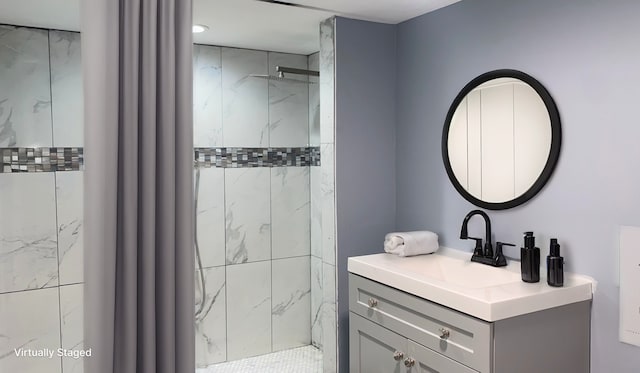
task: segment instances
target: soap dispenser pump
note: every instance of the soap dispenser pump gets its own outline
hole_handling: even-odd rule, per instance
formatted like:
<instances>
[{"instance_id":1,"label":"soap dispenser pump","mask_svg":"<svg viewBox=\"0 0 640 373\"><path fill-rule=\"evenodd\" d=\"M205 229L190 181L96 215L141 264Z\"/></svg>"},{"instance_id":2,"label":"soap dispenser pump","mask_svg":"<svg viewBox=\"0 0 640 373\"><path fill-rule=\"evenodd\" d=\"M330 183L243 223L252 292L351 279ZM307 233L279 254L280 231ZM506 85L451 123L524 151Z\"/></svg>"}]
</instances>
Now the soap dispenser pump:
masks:
<instances>
[{"instance_id":1,"label":"soap dispenser pump","mask_svg":"<svg viewBox=\"0 0 640 373\"><path fill-rule=\"evenodd\" d=\"M562 287L564 282L563 263L563 258L560 254L560 246L557 242L557 239L553 238L550 241L550 253L547 259L547 279L548 285L556 287Z\"/></svg>"},{"instance_id":2,"label":"soap dispenser pump","mask_svg":"<svg viewBox=\"0 0 640 373\"><path fill-rule=\"evenodd\" d=\"M525 232L524 241L524 247L521 247L521 273L522 281L530 283L535 283L540 281L540 249L535 246L535 237L533 236L533 232Z\"/></svg>"}]
</instances>

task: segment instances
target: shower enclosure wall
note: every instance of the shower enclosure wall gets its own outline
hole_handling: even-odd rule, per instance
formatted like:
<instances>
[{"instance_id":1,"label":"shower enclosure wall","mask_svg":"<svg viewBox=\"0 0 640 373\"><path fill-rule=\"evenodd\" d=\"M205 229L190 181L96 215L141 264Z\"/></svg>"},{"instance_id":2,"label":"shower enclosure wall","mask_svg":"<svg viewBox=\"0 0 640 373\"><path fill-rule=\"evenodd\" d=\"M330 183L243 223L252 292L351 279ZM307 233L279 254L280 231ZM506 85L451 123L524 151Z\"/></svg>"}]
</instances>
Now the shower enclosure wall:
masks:
<instances>
[{"instance_id":1,"label":"shower enclosure wall","mask_svg":"<svg viewBox=\"0 0 640 373\"><path fill-rule=\"evenodd\" d=\"M196 148L197 226L197 240L201 261L196 267L197 302L202 302L201 270L204 274L206 294L197 321L197 363L199 367L312 344L318 347L322 345L321 315L322 295L321 243L319 193L319 91L317 78L287 73L286 80L264 78L277 75L276 66L318 70L318 53L310 56L201 45L195 45L194 50L194 144Z\"/></svg>"},{"instance_id":2,"label":"shower enclosure wall","mask_svg":"<svg viewBox=\"0 0 640 373\"><path fill-rule=\"evenodd\" d=\"M83 116L79 33L0 25L0 372L42 373L82 372L82 358L62 357L19 357L20 350L65 349L82 349L83 240L82 235L82 170Z\"/></svg>"},{"instance_id":3,"label":"shower enclosure wall","mask_svg":"<svg viewBox=\"0 0 640 373\"><path fill-rule=\"evenodd\" d=\"M321 51L310 56L200 45L194 46L194 175L199 169L197 235L202 267L195 263L196 297L196 361L199 367L312 344L323 351L325 373L336 371L335 269L332 106L333 98L333 40L326 33ZM82 155L83 137L82 76L79 33L0 25L0 216L0 371L30 373L83 372L82 359L17 357L13 349L81 349L83 332ZM249 75L276 75L275 65L321 71L321 78L287 74L287 79L298 79L300 83L256 78ZM205 278L205 291L203 304L200 274ZM321 93L329 103L320 108ZM322 121L328 129L320 131Z\"/></svg>"}]
</instances>

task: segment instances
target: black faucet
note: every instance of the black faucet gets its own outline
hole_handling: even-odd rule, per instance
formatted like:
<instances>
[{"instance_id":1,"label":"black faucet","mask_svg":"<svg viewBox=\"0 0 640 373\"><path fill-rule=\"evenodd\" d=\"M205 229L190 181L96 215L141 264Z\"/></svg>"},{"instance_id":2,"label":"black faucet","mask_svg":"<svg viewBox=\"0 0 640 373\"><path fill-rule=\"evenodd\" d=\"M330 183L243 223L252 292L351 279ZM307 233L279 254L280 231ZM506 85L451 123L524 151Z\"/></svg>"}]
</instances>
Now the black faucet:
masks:
<instances>
[{"instance_id":1,"label":"black faucet","mask_svg":"<svg viewBox=\"0 0 640 373\"><path fill-rule=\"evenodd\" d=\"M496 243L496 252L494 253L491 242L491 224L489 216L484 212L480 210L473 210L466 215L462 224L460 236L461 239L472 239L476 241L476 245L472 256L471 261L490 265L498 267L501 266L506 266L506 260L502 252L502 246L515 246L515 245L499 242ZM474 215L479 215L484 218L486 231L484 249L482 246L482 239L468 236L468 222Z\"/></svg>"}]
</instances>

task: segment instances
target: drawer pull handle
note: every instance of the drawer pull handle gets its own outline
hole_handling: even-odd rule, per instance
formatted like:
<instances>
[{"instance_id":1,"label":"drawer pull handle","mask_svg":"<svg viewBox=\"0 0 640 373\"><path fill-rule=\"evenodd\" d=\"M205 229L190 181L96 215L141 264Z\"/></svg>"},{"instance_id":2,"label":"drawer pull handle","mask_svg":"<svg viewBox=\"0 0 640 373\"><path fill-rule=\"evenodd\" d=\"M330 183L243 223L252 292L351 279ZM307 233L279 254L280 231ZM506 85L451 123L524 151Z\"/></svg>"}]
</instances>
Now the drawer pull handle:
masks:
<instances>
[{"instance_id":1,"label":"drawer pull handle","mask_svg":"<svg viewBox=\"0 0 640 373\"><path fill-rule=\"evenodd\" d=\"M414 366L415 365L415 361L414 359L409 357L410 358L405 359L404 364L405 366L409 368Z\"/></svg>"},{"instance_id":2,"label":"drawer pull handle","mask_svg":"<svg viewBox=\"0 0 640 373\"><path fill-rule=\"evenodd\" d=\"M448 339L450 336L450 331L444 328L440 328L439 330L441 334L440 333L440 338L443 339Z\"/></svg>"},{"instance_id":3,"label":"drawer pull handle","mask_svg":"<svg viewBox=\"0 0 640 373\"><path fill-rule=\"evenodd\" d=\"M397 361L401 361L404 357L404 353L400 351L395 351L393 355L394 360Z\"/></svg>"},{"instance_id":4,"label":"drawer pull handle","mask_svg":"<svg viewBox=\"0 0 640 373\"><path fill-rule=\"evenodd\" d=\"M377 307L378 303L378 301L374 298L369 298L368 303L369 307L374 308L372 307Z\"/></svg>"}]
</instances>

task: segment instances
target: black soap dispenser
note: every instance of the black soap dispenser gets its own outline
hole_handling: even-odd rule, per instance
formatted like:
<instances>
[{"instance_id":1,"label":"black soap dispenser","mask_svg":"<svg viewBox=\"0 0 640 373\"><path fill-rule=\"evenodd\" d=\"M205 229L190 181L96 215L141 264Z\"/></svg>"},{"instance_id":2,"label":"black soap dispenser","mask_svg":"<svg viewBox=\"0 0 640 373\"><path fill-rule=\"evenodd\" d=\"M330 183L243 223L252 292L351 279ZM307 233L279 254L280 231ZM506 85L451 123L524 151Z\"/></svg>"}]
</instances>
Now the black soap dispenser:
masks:
<instances>
[{"instance_id":1,"label":"black soap dispenser","mask_svg":"<svg viewBox=\"0 0 640 373\"><path fill-rule=\"evenodd\" d=\"M548 285L555 287L562 287L564 282L563 263L563 258L560 254L560 246L557 242L557 239L553 238L550 241L550 253L547 259L547 279Z\"/></svg>"},{"instance_id":2,"label":"black soap dispenser","mask_svg":"<svg viewBox=\"0 0 640 373\"><path fill-rule=\"evenodd\" d=\"M525 232L524 241L524 247L521 247L521 271L522 281L530 283L535 283L540 281L540 249L535 246L535 237L533 236L533 232Z\"/></svg>"}]
</instances>

